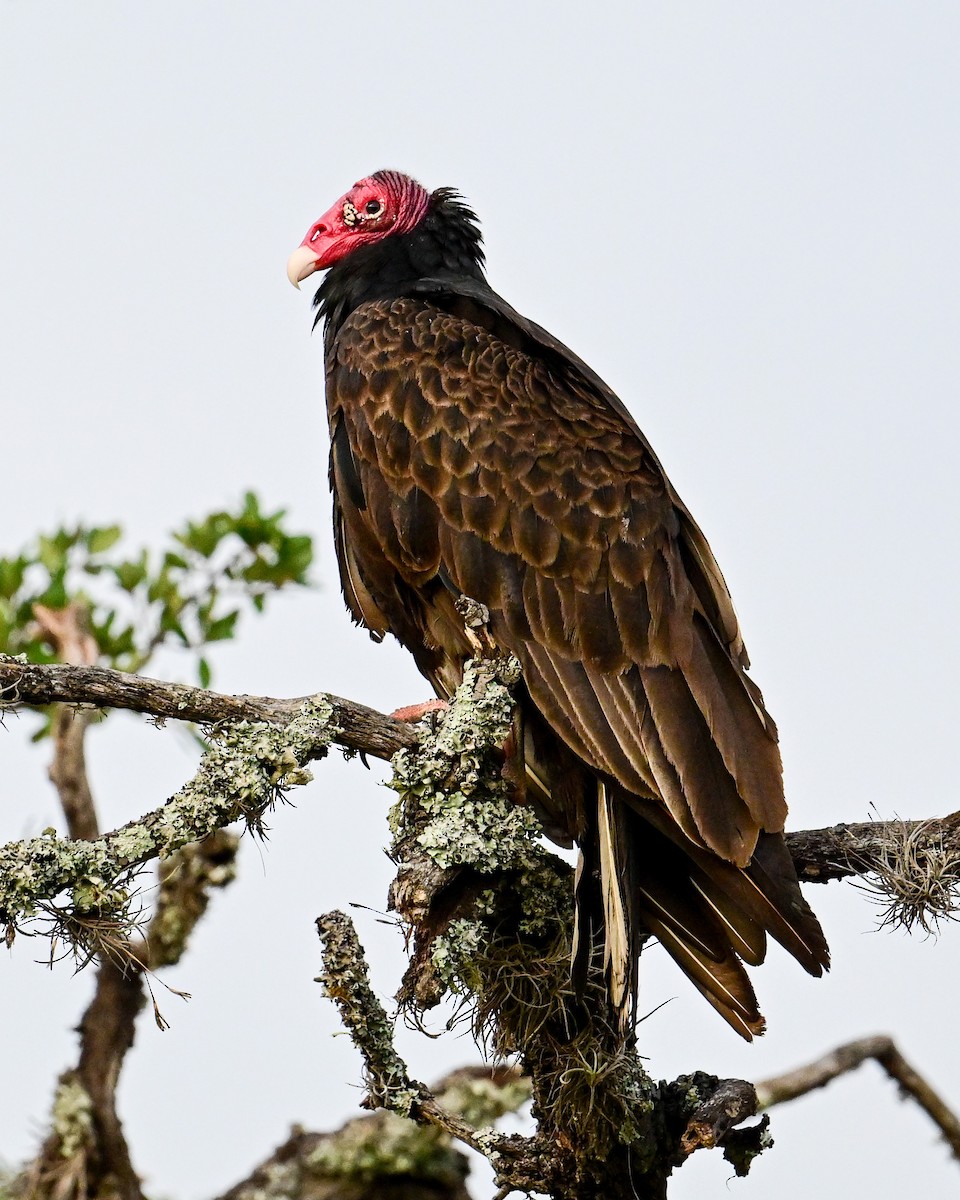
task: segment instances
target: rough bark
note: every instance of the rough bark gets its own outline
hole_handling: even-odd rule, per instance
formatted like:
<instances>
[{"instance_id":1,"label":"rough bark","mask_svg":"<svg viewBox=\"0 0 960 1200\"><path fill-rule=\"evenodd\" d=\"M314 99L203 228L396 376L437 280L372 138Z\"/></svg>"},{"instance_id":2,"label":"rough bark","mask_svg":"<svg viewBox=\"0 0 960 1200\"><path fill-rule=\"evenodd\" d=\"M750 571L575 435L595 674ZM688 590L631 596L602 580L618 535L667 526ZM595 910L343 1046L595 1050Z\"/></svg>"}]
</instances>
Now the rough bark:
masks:
<instances>
[{"instance_id":1,"label":"rough bark","mask_svg":"<svg viewBox=\"0 0 960 1200\"><path fill-rule=\"evenodd\" d=\"M284 699L243 695L231 696L181 684L169 683L97 666L36 665L0 654L0 705L9 709L21 705L38 707L56 703L135 711L162 720L170 719L212 726L224 722L262 722L285 727L299 715L305 702L328 705L338 732L334 741L345 749L387 760L400 749L416 744L417 734L410 724L392 718L360 704L330 694Z\"/></svg>"}]
</instances>

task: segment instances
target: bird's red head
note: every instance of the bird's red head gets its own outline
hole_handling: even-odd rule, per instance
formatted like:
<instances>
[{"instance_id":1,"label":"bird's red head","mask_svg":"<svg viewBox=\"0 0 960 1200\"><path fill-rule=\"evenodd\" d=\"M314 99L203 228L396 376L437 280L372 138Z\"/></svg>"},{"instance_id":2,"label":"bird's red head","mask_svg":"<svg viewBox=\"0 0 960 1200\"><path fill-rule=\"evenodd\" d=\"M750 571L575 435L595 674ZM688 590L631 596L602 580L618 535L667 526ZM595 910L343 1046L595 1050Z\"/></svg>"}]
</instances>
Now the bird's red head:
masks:
<instances>
[{"instance_id":1,"label":"bird's red head","mask_svg":"<svg viewBox=\"0 0 960 1200\"><path fill-rule=\"evenodd\" d=\"M290 257L287 267L288 278L296 286L314 272L331 266L362 246L373 244L392 234L403 233L413 229L426 213L430 194L412 178L396 171L379 171L357 183L343 196L312 226L301 244Z\"/></svg>"}]
</instances>

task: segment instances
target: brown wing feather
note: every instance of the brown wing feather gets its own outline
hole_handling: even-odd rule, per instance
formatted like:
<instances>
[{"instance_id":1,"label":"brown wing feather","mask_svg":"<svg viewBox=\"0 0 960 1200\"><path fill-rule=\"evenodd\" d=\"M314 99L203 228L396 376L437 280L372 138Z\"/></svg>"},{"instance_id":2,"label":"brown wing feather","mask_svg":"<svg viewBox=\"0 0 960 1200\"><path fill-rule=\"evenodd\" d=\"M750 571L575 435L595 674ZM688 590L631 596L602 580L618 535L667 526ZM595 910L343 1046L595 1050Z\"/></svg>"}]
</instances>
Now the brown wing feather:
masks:
<instances>
[{"instance_id":1,"label":"brown wing feather","mask_svg":"<svg viewBox=\"0 0 960 1200\"><path fill-rule=\"evenodd\" d=\"M521 334L505 341L476 304L468 319L415 298L364 304L345 321L331 347L327 365L338 554L347 599L355 616L378 634L388 627L412 650L420 667L444 693L454 686L469 648L452 600L463 592L489 607L494 639L520 660L532 709L587 771L578 808L603 835L604 904L608 922L638 915L740 1033L757 1032L762 1021L739 958L760 962L768 929L812 971L826 961L822 936L782 860L767 852L765 864L744 875L761 837L780 833L786 813L775 728L745 670L747 659L729 594L706 540L675 494L641 434L590 376L524 352ZM627 827L596 807L596 781L608 781L623 805L638 802ZM626 993L621 929L608 957L619 995ZM655 862L644 839L653 838L671 850ZM614 877L636 894L626 900L610 891ZM580 816L566 822L572 836L584 837ZM632 954L642 933L633 929Z\"/></svg>"}]
</instances>

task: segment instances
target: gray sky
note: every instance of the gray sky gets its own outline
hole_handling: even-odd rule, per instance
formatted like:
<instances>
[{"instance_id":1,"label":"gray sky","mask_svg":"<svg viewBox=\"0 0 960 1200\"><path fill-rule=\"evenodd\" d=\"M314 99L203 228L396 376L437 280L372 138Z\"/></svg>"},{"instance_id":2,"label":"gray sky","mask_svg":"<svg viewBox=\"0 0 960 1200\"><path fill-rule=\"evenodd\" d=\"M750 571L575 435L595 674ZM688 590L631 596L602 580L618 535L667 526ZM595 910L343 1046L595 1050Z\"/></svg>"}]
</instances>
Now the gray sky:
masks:
<instances>
[{"instance_id":1,"label":"gray sky","mask_svg":"<svg viewBox=\"0 0 960 1200\"><path fill-rule=\"evenodd\" d=\"M737 602L758 681L781 728L792 827L955 810L960 645L955 626L958 414L960 13L952 3L690 3L482 5L168 0L164 5L0 0L0 262L6 428L2 550L61 520L123 521L138 544L253 487L318 537L320 590L280 601L213 658L218 688L281 695L328 689L383 708L426 697L428 690L397 646L374 647L343 615L329 539L319 338L310 339L308 300L287 285L283 264L308 227L355 179L386 165L465 191L483 219L493 286L586 358L628 402L711 541ZM381 852L388 795L359 765L331 761L275 820L269 844L245 846L240 883L215 902L185 963L168 977L194 1000L160 999L172 1030L142 1024L120 1091L132 1151L151 1195L198 1200L228 1186L284 1137L291 1121L328 1128L356 1110L358 1059L312 979L320 962L312 917L352 901L381 909L391 871ZM755 1078L793 1065L853 1036L885 1031L959 1108L960 1046L954 1032L960 934L950 927L937 943L878 932L864 896L836 886L807 890L831 938L836 966L827 981L812 981L775 949L755 980L771 1031L750 1048L739 1041L657 953L643 959L642 1004L677 998L641 1027L640 1046L658 1077L696 1068ZM870 1068L773 1116L776 1145L729 1194L750 1197L955 1195L958 1174L927 1124ZM29 1153L45 1118L55 1074L75 1058L72 1032L93 979L35 965L41 947L20 942L4 967L6 1088L0 1089L1 1155L14 1162ZM120 716L90 737L91 769L107 827L158 804L190 774L195 755L178 736ZM0 737L3 838L33 834L56 820L55 800L24 717ZM468 1039L402 1037L414 1074L428 1079L475 1056ZM369 912L357 917L382 993L393 992L401 970L399 938ZM672 1196L727 1195L728 1167L702 1153L680 1172Z\"/></svg>"}]
</instances>

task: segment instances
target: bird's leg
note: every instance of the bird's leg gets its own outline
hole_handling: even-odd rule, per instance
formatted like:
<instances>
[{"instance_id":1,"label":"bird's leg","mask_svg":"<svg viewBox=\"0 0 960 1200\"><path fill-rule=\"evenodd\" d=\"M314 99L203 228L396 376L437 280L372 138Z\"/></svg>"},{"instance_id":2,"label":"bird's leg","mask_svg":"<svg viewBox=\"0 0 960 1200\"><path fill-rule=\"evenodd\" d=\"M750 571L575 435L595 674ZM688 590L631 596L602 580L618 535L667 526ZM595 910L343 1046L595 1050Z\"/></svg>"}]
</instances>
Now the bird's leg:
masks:
<instances>
[{"instance_id":1,"label":"bird's leg","mask_svg":"<svg viewBox=\"0 0 960 1200\"><path fill-rule=\"evenodd\" d=\"M501 768L501 775L507 786L510 800L517 804L525 804L527 800L527 785L524 749L524 736L523 713L518 705L514 711L510 733L502 744L503 764Z\"/></svg>"},{"instance_id":2,"label":"bird's leg","mask_svg":"<svg viewBox=\"0 0 960 1200\"><path fill-rule=\"evenodd\" d=\"M500 653L487 629L490 614L488 608L482 603L462 594L455 602L456 610L463 620L466 638L473 657L479 659L486 659L497 657ZM395 719L410 723L416 723L429 714L445 710L449 706L447 701L436 699L399 708L390 714Z\"/></svg>"}]
</instances>

